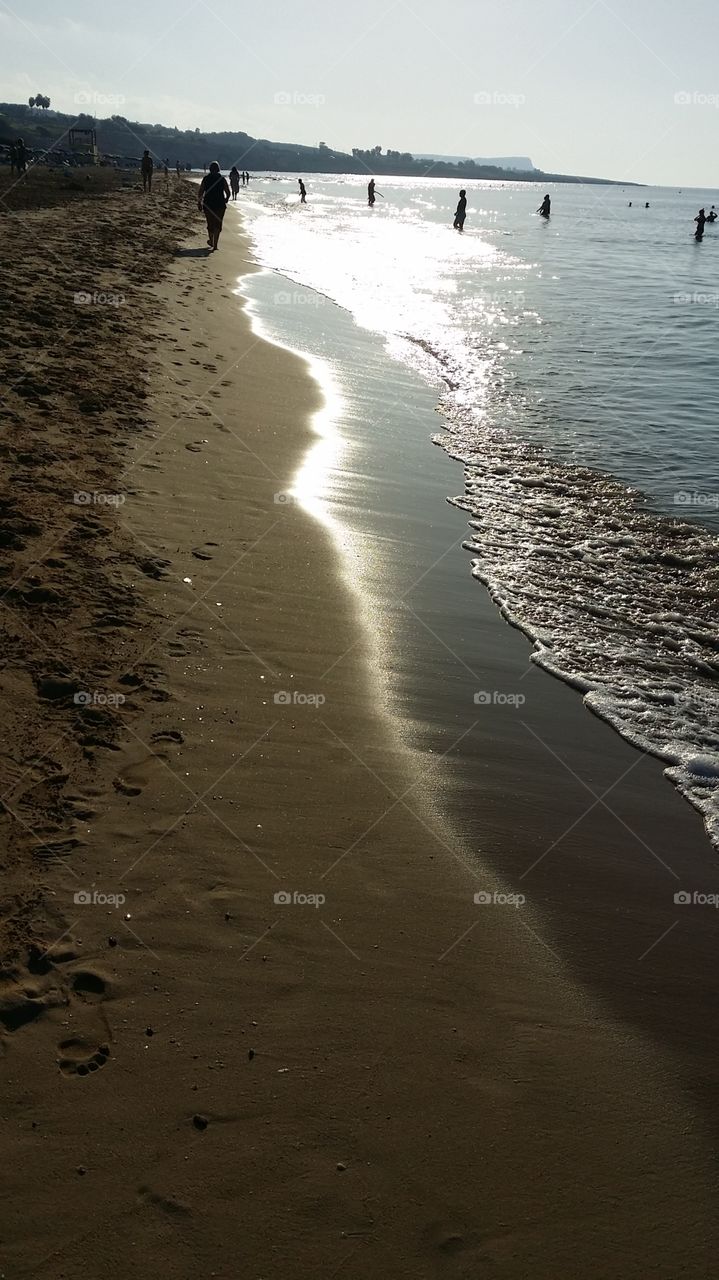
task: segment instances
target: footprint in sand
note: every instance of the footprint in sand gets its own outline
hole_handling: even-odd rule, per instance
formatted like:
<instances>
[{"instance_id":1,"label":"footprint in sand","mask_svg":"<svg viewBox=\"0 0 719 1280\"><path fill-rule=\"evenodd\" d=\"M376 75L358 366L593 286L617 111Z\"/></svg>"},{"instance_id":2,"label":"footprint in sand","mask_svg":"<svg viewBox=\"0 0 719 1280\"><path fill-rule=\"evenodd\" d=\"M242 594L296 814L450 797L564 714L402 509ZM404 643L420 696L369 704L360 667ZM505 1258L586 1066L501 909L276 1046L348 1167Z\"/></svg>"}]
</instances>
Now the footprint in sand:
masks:
<instances>
[{"instance_id":1,"label":"footprint in sand","mask_svg":"<svg viewBox=\"0 0 719 1280\"><path fill-rule=\"evenodd\" d=\"M94 1045L90 1042L81 1038L70 1038L60 1043L58 1047L59 1055L57 1060L59 1067L63 1074L85 1076L95 1072L105 1065L110 1055L110 1050L107 1044Z\"/></svg>"}]
</instances>

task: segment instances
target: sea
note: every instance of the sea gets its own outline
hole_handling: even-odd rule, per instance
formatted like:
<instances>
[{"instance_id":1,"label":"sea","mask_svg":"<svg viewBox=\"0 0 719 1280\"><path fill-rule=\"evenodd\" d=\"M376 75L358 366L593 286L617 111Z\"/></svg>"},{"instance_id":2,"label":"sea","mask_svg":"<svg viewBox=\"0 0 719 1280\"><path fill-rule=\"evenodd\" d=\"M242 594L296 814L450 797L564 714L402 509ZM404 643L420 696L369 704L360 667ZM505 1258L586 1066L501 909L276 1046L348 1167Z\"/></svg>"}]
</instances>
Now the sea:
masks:
<instances>
[{"instance_id":1,"label":"sea","mask_svg":"<svg viewBox=\"0 0 719 1280\"><path fill-rule=\"evenodd\" d=\"M260 272L242 281L257 322L272 339L304 352L321 365L340 420L343 394L361 381L370 362L350 333L365 333L369 350L382 349L385 388L392 386L399 413L362 419L365 473L385 466L386 432L407 436L394 442L400 467L405 444L425 476L431 475L433 449L455 461L456 487L447 491L447 469L438 469L434 496L425 484L414 522L433 521L433 505L448 502L466 517L463 545L469 571L506 620L532 641L532 662L576 689L589 708L632 744L660 759L670 780L703 815L709 837L719 847L719 222L696 241L694 219L700 207L719 206L719 192L648 187L467 181L467 220L462 234L452 228L458 182L430 177L380 179L374 209L367 204L367 179L356 175L307 175L307 204L300 205L296 178L256 174L237 200ZM553 205L548 221L535 212L547 189ZM416 408L430 401L439 413L433 418Z\"/></svg>"}]
</instances>

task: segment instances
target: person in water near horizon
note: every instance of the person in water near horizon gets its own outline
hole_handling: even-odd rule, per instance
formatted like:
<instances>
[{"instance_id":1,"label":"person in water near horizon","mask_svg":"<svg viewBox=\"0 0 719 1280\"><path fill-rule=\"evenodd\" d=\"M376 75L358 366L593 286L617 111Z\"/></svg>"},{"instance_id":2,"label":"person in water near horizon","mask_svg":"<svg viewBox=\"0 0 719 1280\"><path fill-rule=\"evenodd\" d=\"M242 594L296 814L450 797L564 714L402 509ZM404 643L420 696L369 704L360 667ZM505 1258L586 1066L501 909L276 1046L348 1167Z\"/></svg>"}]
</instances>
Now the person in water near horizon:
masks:
<instances>
[{"instance_id":1,"label":"person in water near horizon","mask_svg":"<svg viewBox=\"0 0 719 1280\"><path fill-rule=\"evenodd\" d=\"M236 200L240 184L240 174L235 165L233 165L229 174L229 182L233 200Z\"/></svg>"},{"instance_id":2,"label":"person in water near horizon","mask_svg":"<svg viewBox=\"0 0 719 1280\"><path fill-rule=\"evenodd\" d=\"M705 223L707 220L703 206L699 211L699 213L694 220L696 224L695 239L700 241L703 237Z\"/></svg>"},{"instance_id":3,"label":"person in water near horizon","mask_svg":"<svg viewBox=\"0 0 719 1280\"><path fill-rule=\"evenodd\" d=\"M198 210L204 211L207 223L208 237L207 243L211 251L217 251L220 234L227 204L230 199L230 191L226 179L222 176L218 162L212 161L209 167L209 171L205 176L200 184L198 196Z\"/></svg>"},{"instance_id":4,"label":"person in water near horizon","mask_svg":"<svg viewBox=\"0 0 719 1280\"><path fill-rule=\"evenodd\" d=\"M304 183L301 177L298 181L300 196L300 202L305 205L306 202L306 188Z\"/></svg>"},{"instance_id":5,"label":"person in water near horizon","mask_svg":"<svg viewBox=\"0 0 719 1280\"><path fill-rule=\"evenodd\" d=\"M373 207L375 203L375 180L372 178L368 184L368 206Z\"/></svg>"},{"instance_id":6,"label":"person in water near horizon","mask_svg":"<svg viewBox=\"0 0 719 1280\"><path fill-rule=\"evenodd\" d=\"M467 205L466 190L462 188L459 193L459 200L454 217L453 228L463 232L464 225L466 217L466 209Z\"/></svg>"},{"instance_id":7,"label":"person in water near horizon","mask_svg":"<svg viewBox=\"0 0 719 1280\"><path fill-rule=\"evenodd\" d=\"M551 202L549 194L546 193L542 203L537 210L537 213L544 218L549 218L551 214Z\"/></svg>"},{"instance_id":8,"label":"person in water near horizon","mask_svg":"<svg viewBox=\"0 0 719 1280\"><path fill-rule=\"evenodd\" d=\"M713 222L717 219L717 215L716 210L714 205L712 205L709 213L706 220L709 222Z\"/></svg>"}]
</instances>

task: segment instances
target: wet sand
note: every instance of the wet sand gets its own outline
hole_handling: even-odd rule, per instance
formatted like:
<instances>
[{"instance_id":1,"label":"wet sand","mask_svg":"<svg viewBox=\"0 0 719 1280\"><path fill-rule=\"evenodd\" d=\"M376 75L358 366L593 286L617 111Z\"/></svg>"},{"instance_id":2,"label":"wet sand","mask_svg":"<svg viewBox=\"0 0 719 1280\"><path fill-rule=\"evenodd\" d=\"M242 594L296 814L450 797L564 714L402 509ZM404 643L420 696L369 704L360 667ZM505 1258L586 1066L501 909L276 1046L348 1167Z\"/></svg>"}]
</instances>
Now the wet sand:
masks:
<instances>
[{"instance_id":1,"label":"wet sand","mask_svg":"<svg viewBox=\"0 0 719 1280\"><path fill-rule=\"evenodd\" d=\"M78 1278L90 1271L112 1276L432 1276L704 1276L715 1257L712 1151L707 1128L678 1083L674 1059L578 985L560 953L546 946L539 911L472 901L489 883L467 831L449 823L435 793L436 764L404 744L379 695L372 636L328 533L285 495L310 442L319 395L303 361L254 337L233 288L245 265L245 244L226 232L218 255L206 260L199 227L170 266L168 242L154 252L163 280L142 289L132 320L93 333L93 363L117 380L92 416L58 382L34 387L28 456L70 443L90 490L123 494L127 500L79 514L49 470L40 508L30 483L15 498L39 532L7 528L25 540L30 593L4 596L12 621L46 645L32 668L20 643L7 647L2 693L15 718L4 765L16 779L2 819L14 849L4 931L5 1025L1 1116L7 1169L3 1250L7 1274ZM127 217L134 218L135 243L150 249L150 232L126 206L112 209L98 237L97 288L122 278L117 252ZM509 737L498 719L486 786L474 779L476 820L494 840L493 804ZM80 519L93 555L62 554L32 539ZM65 346L63 379L76 387L76 344ZM64 228L56 212L40 221L51 248ZM64 280L42 302L60 321ZM183 238L191 196L166 231ZM534 831L550 834L539 803ZM507 775L504 805L512 804L514 779ZM563 716L562 694L544 694Z\"/></svg>"}]
</instances>

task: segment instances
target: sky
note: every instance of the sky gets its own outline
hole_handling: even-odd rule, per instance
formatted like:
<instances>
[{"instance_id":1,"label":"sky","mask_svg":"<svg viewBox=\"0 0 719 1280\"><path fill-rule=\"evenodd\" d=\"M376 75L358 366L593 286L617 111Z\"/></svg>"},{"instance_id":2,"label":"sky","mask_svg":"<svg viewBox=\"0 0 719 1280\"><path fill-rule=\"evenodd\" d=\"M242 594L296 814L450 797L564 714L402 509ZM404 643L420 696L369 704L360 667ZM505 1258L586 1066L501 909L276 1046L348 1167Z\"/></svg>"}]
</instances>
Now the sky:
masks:
<instances>
[{"instance_id":1,"label":"sky","mask_svg":"<svg viewBox=\"0 0 719 1280\"><path fill-rule=\"evenodd\" d=\"M681 187L719 187L719 0L547 0L255 0L121 0L0 0L0 101L24 102L38 91L50 97L54 109L191 128L241 130L259 138L316 145L320 140L343 151L356 147L470 156L527 155L540 169Z\"/></svg>"}]
</instances>

